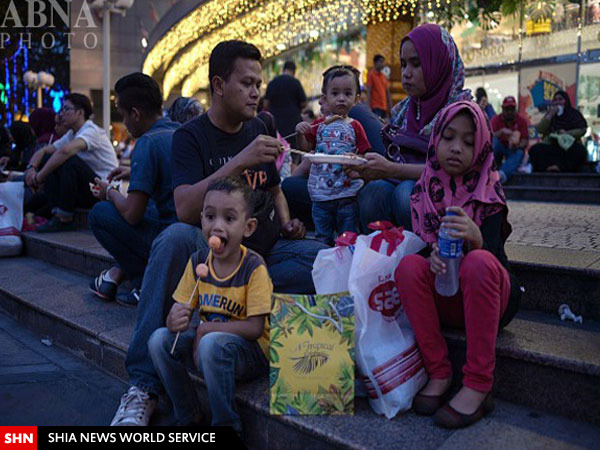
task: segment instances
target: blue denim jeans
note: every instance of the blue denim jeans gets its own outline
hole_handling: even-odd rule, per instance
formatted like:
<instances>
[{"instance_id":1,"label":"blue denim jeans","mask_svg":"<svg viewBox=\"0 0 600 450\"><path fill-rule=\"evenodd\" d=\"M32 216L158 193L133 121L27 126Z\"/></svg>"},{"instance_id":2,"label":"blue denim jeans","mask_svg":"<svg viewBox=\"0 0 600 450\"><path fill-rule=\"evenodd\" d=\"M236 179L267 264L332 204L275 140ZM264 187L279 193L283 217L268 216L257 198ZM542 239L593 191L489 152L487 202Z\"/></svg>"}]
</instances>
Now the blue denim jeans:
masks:
<instances>
[{"instance_id":1,"label":"blue denim jeans","mask_svg":"<svg viewBox=\"0 0 600 450\"><path fill-rule=\"evenodd\" d=\"M412 230L412 226L410 204L410 196L417 180L406 180L402 181L397 184L386 180L377 180L369 182L359 193L358 200L360 218L360 222L363 232L369 232L368 227L369 223L380 220L386 220L403 227L408 230Z\"/></svg>"},{"instance_id":2,"label":"blue denim jeans","mask_svg":"<svg viewBox=\"0 0 600 450\"><path fill-rule=\"evenodd\" d=\"M126 368L130 378L130 384L152 393L159 394L162 388L148 352L148 341L152 333L165 325L165 319L173 303L172 296L183 273L186 265L192 253L208 246L200 228L181 223L177 223L170 226L160 233L153 243L143 281L137 311L138 315L126 358ZM318 251L327 247L316 240L293 240L279 239L265 260L276 292L309 294L314 292L311 270Z\"/></svg>"},{"instance_id":3,"label":"blue denim jeans","mask_svg":"<svg viewBox=\"0 0 600 450\"><path fill-rule=\"evenodd\" d=\"M117 210L113 204L107 201L103 201L95 204L88 216L88 223L94 235L98 241L114 258L119 266L125 273L135 287L140 288L145 268L150 255L151 246L153 241L165 227L158 221L158 214L155 208L149 205L142 221L136 225L130 225Z\"/></svg>"},{"instance_id":4,"label":"blue denim jeans","mask_svg":"<svg viewBox=\"0 0 600 450\"><path fill-rule=\"evenodd\" d=\"M314 202L312 205L312 213L316 234L316 239L328 245L334 245L336 235L345 231L358 232L358 205L356 197L344 198L321 202Z\"/></svg>"},{"instance_id":5,"label":"blue denim jeans","mask_svg":"<svg viewBox=\"0 0 600 450\"><path fill-rule=\"evenodd\" d=\"M241 432L241 422L239 414L234 410L235 396L235 381L252 379L267 374L269 364L257 341L248 341L238 335L221 332L214 332L205 335L198 344L197 367L206 384L212 418L211 425L216 426L232 426L237 432ZM201 414L200 405L191 379L188 374L188 369L195 369L194 364L193 346L195 329L191 328L180 334L173 356L170 352L176 335L165 328L160 328L153 333L148 343L148 349L155 368L172 403L176 419L182 425L190 423Z\"/></svg>"},{"instance_id":6,"label":"blue denim jeans","mask_svg":"<svg viewBox=\"0 0 600 450\"><path fill-rule=\"evenodd\" d=\"M312 216L312 201L309 194L307 185L308 179L307 177L297 176L291 176L282 181L281 187L286 197L292 218L296 218L300 220L310 229L314 229L314 226Z\"/></svg>"},{"instance_id":7,"label":"blue denim jeans","mask_svg":"<svg viewBox=\"0 0 600 450\"><path fill-rule=\"evenodd\" d=\"M498 138L494 137L493 142L494 155L497 161L501 162L504 158L504 161L499 169L506 176L506 180L509 180L519 166L524 156L524 150L519 148L514 149L504 146Z\"/></svg>"}]
</instances>

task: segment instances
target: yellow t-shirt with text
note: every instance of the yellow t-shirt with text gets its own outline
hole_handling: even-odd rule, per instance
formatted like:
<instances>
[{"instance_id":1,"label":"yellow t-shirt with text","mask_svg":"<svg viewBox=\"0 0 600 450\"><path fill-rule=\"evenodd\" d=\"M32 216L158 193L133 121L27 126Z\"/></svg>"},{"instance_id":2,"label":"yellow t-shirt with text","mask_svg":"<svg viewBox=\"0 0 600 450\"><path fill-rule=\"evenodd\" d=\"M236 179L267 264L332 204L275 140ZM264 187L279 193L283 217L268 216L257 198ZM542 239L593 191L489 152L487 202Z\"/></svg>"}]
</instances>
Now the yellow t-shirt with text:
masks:
<instances>
[{"instance_id":1,"label":"yellow t-shirt with text","mask_svg":"<svg viewBox=\"0 0 600 450\"><path fill-rule=\"evenodd\" d=\"M195 308L199 306L199 314L202 321L223 322L238 320L244 320L250 317L270 314L271 298L273 287L263 257L241 245L242 253L242 258L237 268L228 276L222 279L217 277L213 268L212 259L209 259L209 275L199 281L197 290L192 297L191 305ZM188 263L181 279L173 296L178 303L188 303L196 284L195 266L206 261L209 250L203 249L193 254ZM267 316L262 336L257 340L267 359L269 344L269 321Z\"/></svg>"}]
</instances>

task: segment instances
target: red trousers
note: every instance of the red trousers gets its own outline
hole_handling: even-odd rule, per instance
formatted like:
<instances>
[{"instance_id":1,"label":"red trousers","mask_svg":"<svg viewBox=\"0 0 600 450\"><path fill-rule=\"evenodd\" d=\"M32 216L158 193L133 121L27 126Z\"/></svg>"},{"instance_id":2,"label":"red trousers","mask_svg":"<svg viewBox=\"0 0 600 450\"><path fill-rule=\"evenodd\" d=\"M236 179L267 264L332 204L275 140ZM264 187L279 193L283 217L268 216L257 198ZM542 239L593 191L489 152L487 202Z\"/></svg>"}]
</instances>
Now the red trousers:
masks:
<instances>
[{"instance_id":1,"label":"red trousers","mask_svg":"<svg viewBox=\"0 0 600 450\"><path fill-rule=\"evenodd\" d=\"M481 392L489 392L493 384L493 374L495 363L495 347L500 319L506 308L510 292L510 281L508 272L490 252L483 250L473 250L465 256L460 267L460 291L453 297L443 297L436 293L434 285L435 276L430 270L430 265L428 260L419 255L409 255L403 258L395 272L395 278L402 304L413 329L427 371L431 379L444 379L452 376L452 368L448 356L447 346L441 331L441 324L465 329L467 350L466 355L466 363L463 368L463 385Z\"/></svg>"}]
</instances>

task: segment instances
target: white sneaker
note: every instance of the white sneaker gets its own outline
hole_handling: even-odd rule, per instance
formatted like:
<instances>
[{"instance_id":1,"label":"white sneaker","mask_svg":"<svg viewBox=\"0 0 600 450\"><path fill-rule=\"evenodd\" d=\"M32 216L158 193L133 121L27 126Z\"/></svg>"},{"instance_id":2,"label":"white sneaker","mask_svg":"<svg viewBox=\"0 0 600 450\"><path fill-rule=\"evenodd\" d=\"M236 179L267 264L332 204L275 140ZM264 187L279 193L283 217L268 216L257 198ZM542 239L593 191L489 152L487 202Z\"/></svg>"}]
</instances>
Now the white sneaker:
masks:
<instances>
[{"instance_id":1,"label":"white sneaker","mask_svg":"<svg viewBox=\"0 0 600 450\"><path fill-rule=\"evenodd\" d=\"M151 397L148 392L142 390L135 386L131 386L127 392L123 395L118 409L110 425L111 426L148 426L150 418L157 404L157 400Z\"/></svg>"}]
</instances>

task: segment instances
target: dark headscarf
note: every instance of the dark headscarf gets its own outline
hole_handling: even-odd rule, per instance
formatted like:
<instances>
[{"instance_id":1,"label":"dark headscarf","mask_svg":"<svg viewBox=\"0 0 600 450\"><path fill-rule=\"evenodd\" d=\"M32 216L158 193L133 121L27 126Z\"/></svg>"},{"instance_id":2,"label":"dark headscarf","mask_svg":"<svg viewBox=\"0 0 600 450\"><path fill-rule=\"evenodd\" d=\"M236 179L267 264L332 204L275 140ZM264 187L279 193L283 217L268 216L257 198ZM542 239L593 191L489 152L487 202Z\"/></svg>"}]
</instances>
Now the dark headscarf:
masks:
<instances>
[{"instance_id":1,"label":"dark headscarf","mask_svg":"<svg viewBox=\"0 0 600 450\"><path fill-rule=\"evenodd\" d=\"M183 124L194 118L199 116L203 111L203 107L196 99L187 97L179 97L172 104L167 113L168 117L173 121Z\"/></svg>"},{"instance_id":2,"label":"dark headscarf","mask_svg":"<svg viewBox=\"0 0 600 450\"><path fill-rule=\"evenodd\" d=\"M25 164L23 160L23 155L31 153L35 146L35 136L31 127L29 124L21 121L15 121L10 127L10 132L15 143L15 149L11 152L9 165L14 168L19 169L23 169Z\"/></svg>"},{"instance_id":3,"label":"dark headscarf","mask_svg":"<svg viewBox=\"0 0 600 450\"><path fill-rule=\"evenodd\" d=\"M54 135L55 117L54 119L55 113L51 108L37 108L29 115L29 122L37 138L36 142L39 144L48 144L53 136Z\"/></svg>"},{"instance_id":4,"label":"dark headscarf","mask_svg":"<svg viewBox=\"0 0 600 450\"><path fill-rule=\"evenodd\" d=\"M587 128L587 122L581 113L577 109L573 108L569 96L566 92L561 90L556 92L555 96L559 95L564 98L565 102L563 115L559 116L555 114L551 122L551 132L555 132L560 130L583 129Z\"/></svg>"}]
</instances>

